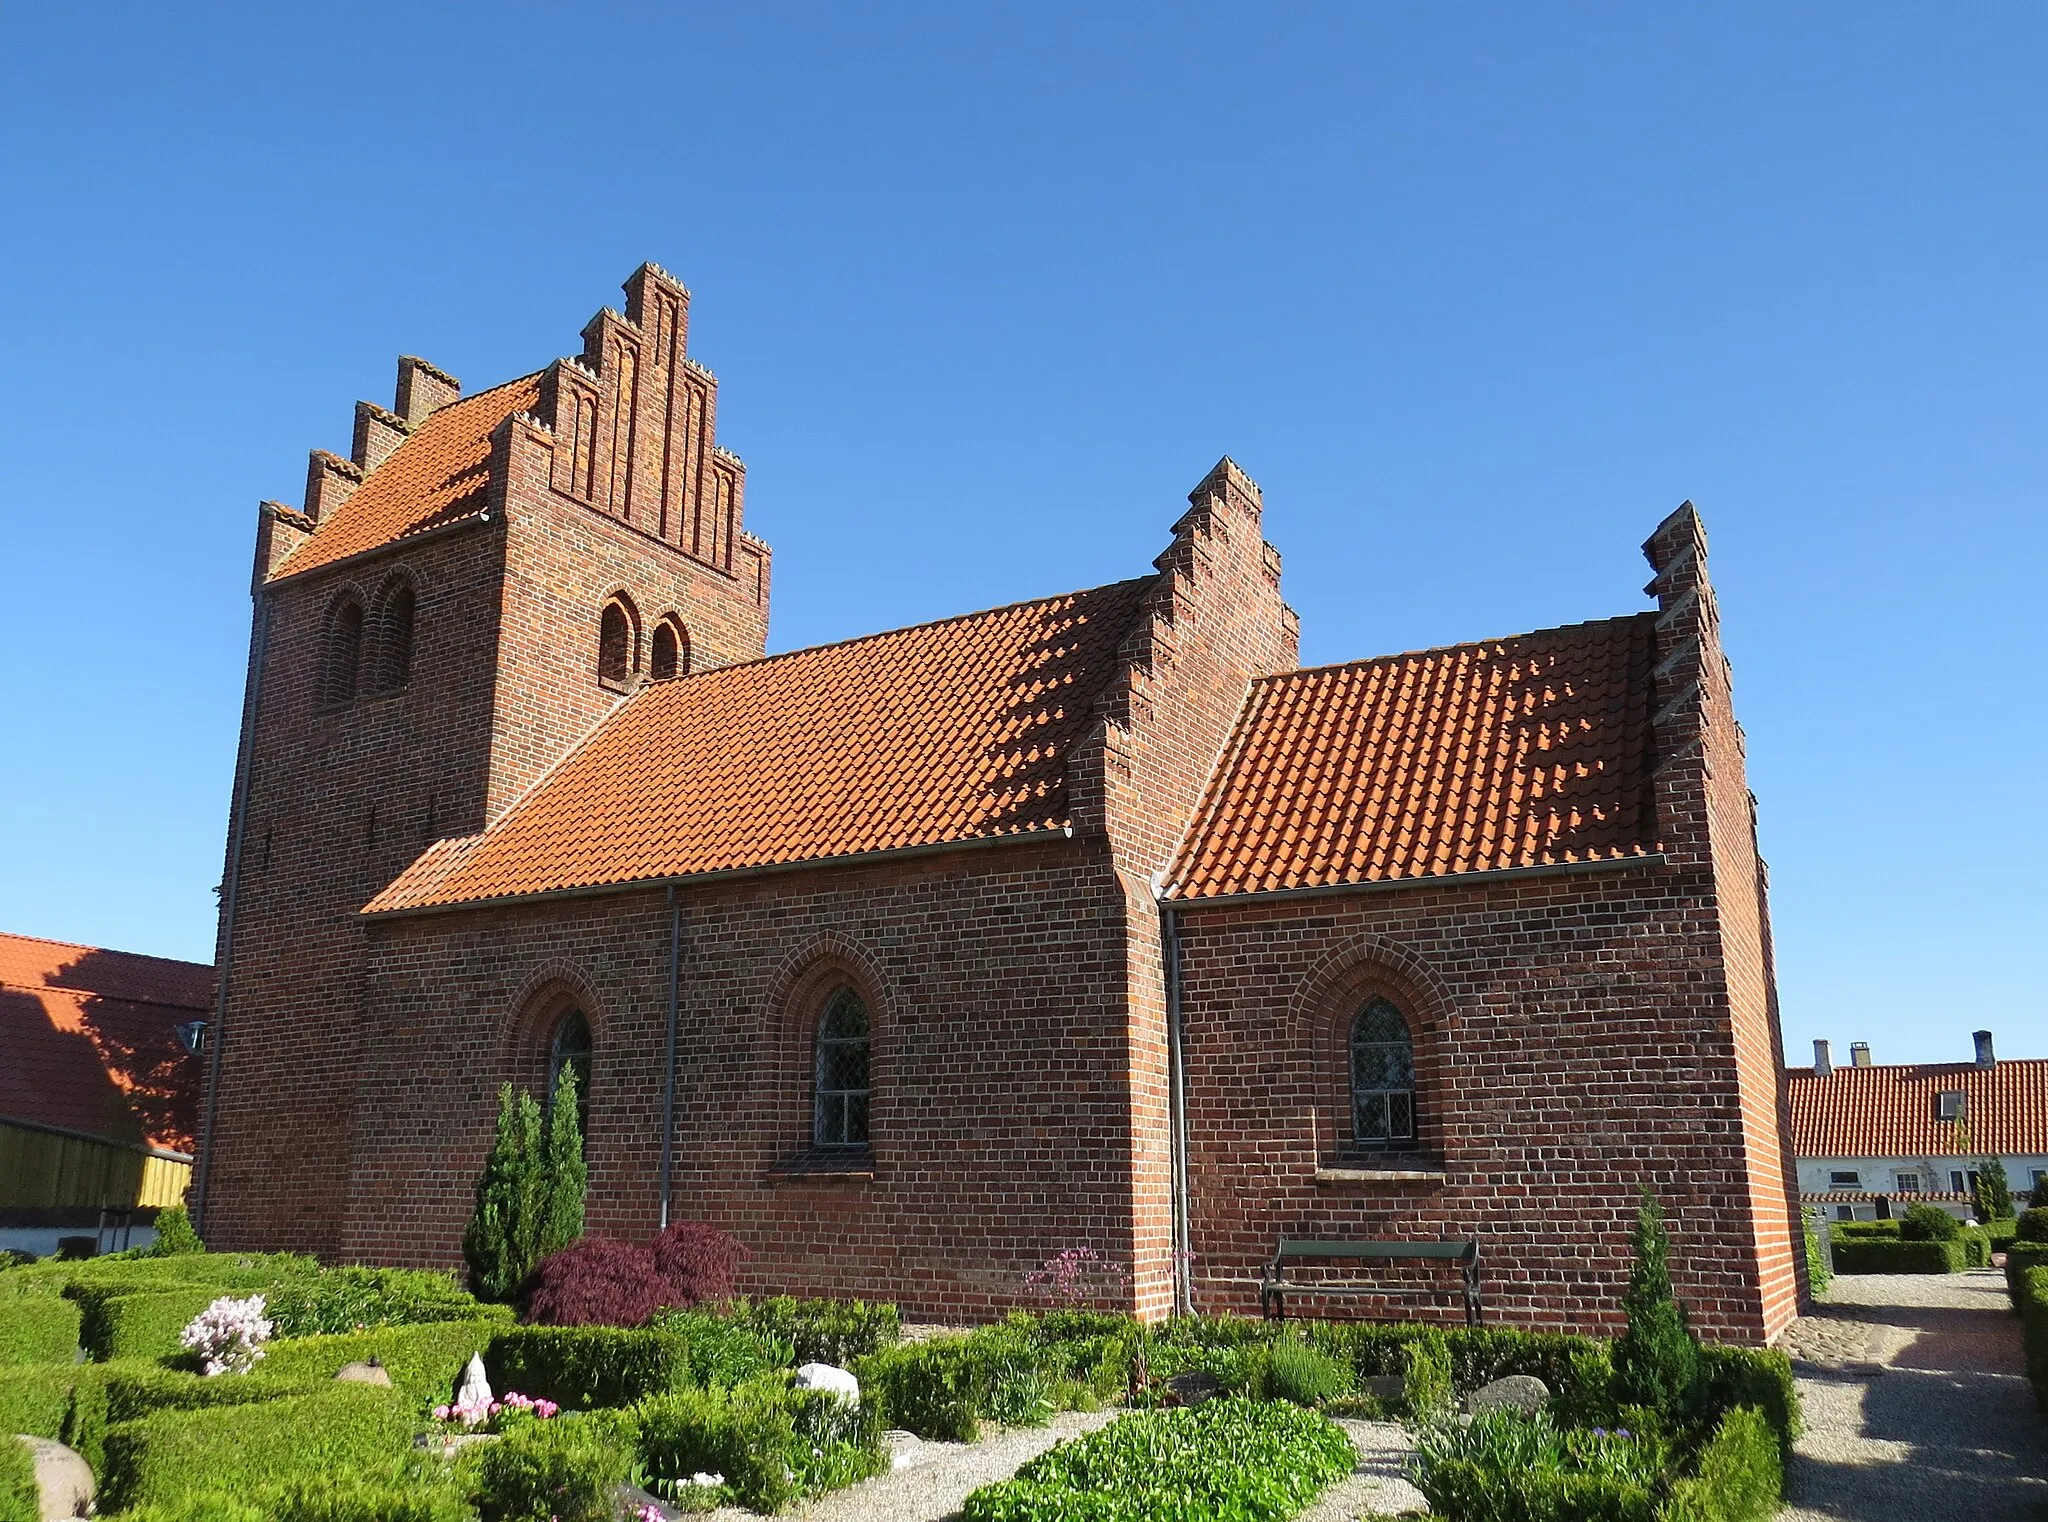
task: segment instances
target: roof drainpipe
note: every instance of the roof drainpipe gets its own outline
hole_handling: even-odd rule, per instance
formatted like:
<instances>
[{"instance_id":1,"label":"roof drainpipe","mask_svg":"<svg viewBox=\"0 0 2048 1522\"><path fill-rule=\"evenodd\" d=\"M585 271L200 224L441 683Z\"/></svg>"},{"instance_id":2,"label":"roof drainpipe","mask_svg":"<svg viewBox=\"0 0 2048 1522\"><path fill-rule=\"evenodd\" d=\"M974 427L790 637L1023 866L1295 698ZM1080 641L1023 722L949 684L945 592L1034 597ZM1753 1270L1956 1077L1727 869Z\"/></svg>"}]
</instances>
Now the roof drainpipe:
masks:
<instances>
[{"instance_id":1,"label":"roof drainpipe","mask_svg":"<svg viewBox=\"0 0 2048 1522\"><path fill-rule=\"evenodd\" d=\"M669 983L666 1034L662 1145L660 1169L659 1229L666 1230L670 1224L674 1145L677 1038L679 999L680 910L677 902L675 884L667 886L667 905L669 913Z\"/></svg>"},{"instance_id":2,"label":"roof drainpipe","mask_svg":"<svg viewBox=\"0 0 2048 1522\"><path fill-rule=\"evenodd\" d=\"M1187 1161L1188 1147L1181 994L1180 945L1174 906L1162 899L1159 904L1166 992L1169 1071L1169 1123L1173 1301L1175 1315L1192 1315L1191 1265L1192 1261Z\"/></svg>"},{"instance_id":3,"label":"roof drainpipe","mask_svg":"<svg viewBox=\"0 0 2048 1522\"><path fill-rule=\"evenodd\" d=\"M269 603L264 588L256 591L249 672L245 684L245 699L231 809L225 881L222 892L220 932L217 937L216 999L213 1023L206 1033L208 1060L200 1140L191 1195L191 1213L195 1230L203 1233L207 1217L217 1095L226 1035L230 969L240 874L239 866L245 832L247 799L251 783L256 708L260 702L267 638Z\"/></svg>"}]
</instances>

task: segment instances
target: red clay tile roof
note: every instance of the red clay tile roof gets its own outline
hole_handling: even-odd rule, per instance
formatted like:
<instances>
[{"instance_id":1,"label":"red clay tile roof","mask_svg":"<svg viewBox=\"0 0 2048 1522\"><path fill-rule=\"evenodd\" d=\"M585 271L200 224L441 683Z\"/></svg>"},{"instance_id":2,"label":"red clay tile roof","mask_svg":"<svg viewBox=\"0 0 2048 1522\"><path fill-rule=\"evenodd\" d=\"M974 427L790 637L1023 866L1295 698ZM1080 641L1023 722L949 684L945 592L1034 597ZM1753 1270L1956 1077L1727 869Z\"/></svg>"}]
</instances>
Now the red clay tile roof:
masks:
<instances>
[{"instance_id":1,"label":"red clay tile roof","mask_svg":"<svg viewBox=\"0 0 2048 1522\"><path fill-rule=\"evenodd\" d=\"M1656 850L1650 771L1649 704L1653 614L1646 613L1497 640L1282 674L1256 681L1209 791L1169 874L1170 896L1183 899L1629 857Z\"/></svg>"},{"instance_id":2,"label":"red clay tile roof","mask_svg":"<svg viewBox=\"0 0 2048 1522\"><path fill-rule=\"evenodd\" d=\"M0 1083L0 1117L187 1153L193 1151L201 1074L199 1061L185 1055L174 1034L176 1024L210 1017L214 972L207 966L10 935L0 935Z\"/></svg>"},{"instance_id":3,"label":"red clay tile roof","mask_svg":"<svg viewBox=\"0 0 2048 1522\"><path fill-rule=\"evenodd\" d=\"M507 417L538 405L540 376L537 372L456 402L432 414L372 472L342 506L328 514L312 534L280 567L277 577L291 576L481 512L486 505L491 434Z\"/></svg>"},{"instance_id":4,"label":"red clay tile roof","mask_svg":"<svg viewBox=\"0 0 2048 1522\"><path fill-rule=\"evenodd\" d=\"M365 908L371 913L845 856L1058 828L1069 823L1065 764L1093 721L1092 704L1117 665L1117 651L1152 577L730 666L648 686L626 703L487 833L436 845Z\"/></svg>"},{"instance_id":5,"label":"red clay tile roof","mask_svg":"<svg viewBox=\"0 0 2048 1522\"><path fill-rule=\"evenodd\" d=\"M1794 1151L1799 1157L1913 1157L1952 1154L2048 1154L2048 1059L2001 1060L1988 1070L1969 1064L1894 1065L1835 1068L1828 1077L1816 1077L1810 1068L1788 1069ZM1939 1120L1939 1094L1958 1090L1966 1096L1967 1146L1958 1138L1956 1123Z\"/></svg>"}]
</instances>

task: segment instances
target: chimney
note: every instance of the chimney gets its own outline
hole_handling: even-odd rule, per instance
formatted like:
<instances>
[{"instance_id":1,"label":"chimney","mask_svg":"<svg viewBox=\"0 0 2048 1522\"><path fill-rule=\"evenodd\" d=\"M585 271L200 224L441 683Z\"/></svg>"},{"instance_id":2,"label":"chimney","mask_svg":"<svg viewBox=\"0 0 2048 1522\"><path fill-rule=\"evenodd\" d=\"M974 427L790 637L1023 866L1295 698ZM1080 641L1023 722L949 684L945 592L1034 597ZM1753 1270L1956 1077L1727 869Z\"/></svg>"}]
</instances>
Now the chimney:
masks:
<instances>
[{"instance_id":1,"label":"chimney","mask_svg":"<svg viewBox=\"0 0 2048 1522\"><path fill-rule=\"evenodd\" d=\"M1821 1077L1831 1076L1832 1066L1830 1041L1823 1038L1813 1040L1813 1070L1816 1076Z\"/></svg>"},{"instance_id":2,"label":"chimney","mask_svg":"<svg viewBox=\"0 0 2048 1522\"><path fill-rule=\"evenodd\" d=\"M435 411L459 399L461 393L460 382L425 360L412 356L400 356L398 367L394 411L408 428L415 428Z\"/></svg>"},{"instance_id":3,"label":"chimney","mask_svg":"<svg viewBox=\"0 0 2048 1522\"><path fill-rule=\"evenodd\" d=\"M1996 1062L1993 1044L1993 1033L1988 1030L1980 1030L1973 1033L1975 1048L1975 1063L1978 1068L1988 1070L1994 1068Z\"/></svg>"},{"instance_id":4,"label":"chimney","mask_svg":"<svg viewBox=\"0 0 2048 1522\"><path fill-rule=\"evenodd\" d=\"M1868 1068L1874 1066L1870 1047L1867 1042L1857 1041L1851 1043L1851 1063L1854 1068Z\"/></svg>"}]
</instances>

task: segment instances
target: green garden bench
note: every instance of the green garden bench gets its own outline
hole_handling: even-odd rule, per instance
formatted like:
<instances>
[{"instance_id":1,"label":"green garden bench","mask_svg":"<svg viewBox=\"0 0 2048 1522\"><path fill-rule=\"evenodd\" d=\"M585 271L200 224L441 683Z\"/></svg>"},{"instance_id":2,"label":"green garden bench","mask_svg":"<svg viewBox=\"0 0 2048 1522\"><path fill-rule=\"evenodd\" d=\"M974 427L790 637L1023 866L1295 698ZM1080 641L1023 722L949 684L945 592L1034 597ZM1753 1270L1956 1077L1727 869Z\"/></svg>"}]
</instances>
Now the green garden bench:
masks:
<instances>
[{"instance_id":1,"label":"green garden bench","mask_svg":"<svg viewBox=\"0 0 2048 1522\"><path fill-rule=\"evenodd\" d=\"M1268 1320L1285 1320L1285 1296L1289 1293L1323 1296L1388 1294L1386 1287L1370 1282L1291 1281L1285 1277L1284 1266L1288 1260L1353 1261L1363 1264L1415 1261L1455 1264L1461 1269L1463 1303L1467 1325L1478 1328L1482 1323L1482 1303L1478 1266L1479 1243L1475 1240L1449 1240L1414 1242L1347 1242L1281 1238L1274 1256L1263 1271L1260 1287L1261 1315Z\"/></svg>"}]
</instances>

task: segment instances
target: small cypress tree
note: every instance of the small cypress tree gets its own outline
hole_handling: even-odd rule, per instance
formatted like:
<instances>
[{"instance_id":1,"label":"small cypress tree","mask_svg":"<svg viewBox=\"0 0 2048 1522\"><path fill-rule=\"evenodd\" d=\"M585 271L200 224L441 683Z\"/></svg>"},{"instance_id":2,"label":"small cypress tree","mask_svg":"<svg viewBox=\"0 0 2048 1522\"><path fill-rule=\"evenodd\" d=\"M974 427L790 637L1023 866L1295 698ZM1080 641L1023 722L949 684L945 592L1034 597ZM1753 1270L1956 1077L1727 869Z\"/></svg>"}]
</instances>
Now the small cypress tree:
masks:
<instances>
[{"instance_id":1,"label":"small cypress tree","mask_svg":"<svg viewBox=\"0 0 2048 1522\"><path fill-rule=\"evenodd\" d=\"M574 1066L563 1066L553 1100L540 1162L543 1196L536 1261L583 1238L587 1168L582 1152L582 1131L579 1123L577 1086Z\"/></svg>"},{"instance_id":2,"label":"small cypress tree","mask_svg":"<svg viewBox=\"0 0 2048 1522\"><path fill-rule=\"evenodd\" d=\"M508 1302L536 1262L540 1212L539 1111L530 1095L516 1094L510 1084L502 1085L493 1145L476 1185L475 1208L462 1244L472 1291L480 1300Z\"/></svg>"},{"instance_id":3,"label":"small cypress tree","mask_svg":"<svg viewBox=\"0 0 2048 1522\"><path fill-rule=\"evenodd\" d=\"M1623 1404L1645 1406L1669 1418L1681 1418L1688 1408L1698 1376L1699 1352L1685 1312L1674 1297L1669 1270L1669 1238L1661 1208L1648 1186L1644 1184L1632 1238L1634 1256L1624 1304L1628 1327L1613 1349L1617 1394Z\"/></svg>"},{"instance_id":4,"label":"small cypress tree","mask_svg":"<svg viewBox=\"0 0 2048 1522\"><path fill-rule=\"evenodd\" d=\"M1980 1161L1974 1185L1974 1199L1975 1213L1979 1221L1988 1222L2014 1218L2015 1212L2012 1191L2001 1159L1988 1156Z\"/></svg>"}]
</instances>

